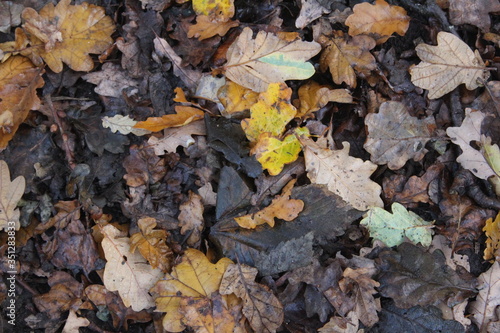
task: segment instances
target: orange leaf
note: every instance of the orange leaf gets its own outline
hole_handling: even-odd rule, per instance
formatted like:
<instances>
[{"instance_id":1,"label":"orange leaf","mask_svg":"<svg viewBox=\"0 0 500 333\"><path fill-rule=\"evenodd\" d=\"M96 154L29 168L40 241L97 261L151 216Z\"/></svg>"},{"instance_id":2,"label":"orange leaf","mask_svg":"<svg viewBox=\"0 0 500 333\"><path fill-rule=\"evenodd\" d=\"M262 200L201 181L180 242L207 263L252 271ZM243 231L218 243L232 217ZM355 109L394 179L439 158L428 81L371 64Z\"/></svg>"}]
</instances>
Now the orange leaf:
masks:
<instances>
[{"instance_id":1,"label":"orange leaf","mask_svg":"<svg viewBox=\"0 0 500 333\"><path fill-rule=\"evenodd\" d=\"M179 127L203 118L204 112L194 107L188 106L176 106L175 109L177 113L165 115L161 117L149 117L146 121L138 122L133 128L140 128L156 132L160 131L166 128Z\"/></svg>"},{"instance_id":2,"label":"orange leaf","mask_svg":"<svg viewBox=\"0 0 500 333\"><path fill-rule=\"evenodd\" d=\"M257 103L259 94L238 84L231 81L227 80L225 85L220 88L217 93L217 96L224 107L224 110L220 112L225 116L229 117L241 112L248 110L256 103Z\"/></svg>"},{"instance_id":3,"label":"orange leaf","mask_svg":"<svg viewBox=\"0 0 500 333\"><path fill-rule=\"evenodd\" d=\"M300 103L300 107L296 117L313 117L311 113L319 110L330 102L348 103L352 103L353 99L348 90L344 89L331 89L327 86L323 86L314 81L310 81L299 88L298 92Z\"/></svg>"},{"instance_id":4,"label":"orange leaf","mask_svg":"<svg viewBox=\"0 0 500 333\"><path fill-rule=\"evenodd\" d=\"M239 21L231 21L233 20L224 21L212 20L212 18L208 16L203 15L199 15L196 20L196 24L190 26L187 34L188 38L198 38L200 41L215 36L215 35L224 36L230 29L239 25Z\"/></svg>"}]
</instances>

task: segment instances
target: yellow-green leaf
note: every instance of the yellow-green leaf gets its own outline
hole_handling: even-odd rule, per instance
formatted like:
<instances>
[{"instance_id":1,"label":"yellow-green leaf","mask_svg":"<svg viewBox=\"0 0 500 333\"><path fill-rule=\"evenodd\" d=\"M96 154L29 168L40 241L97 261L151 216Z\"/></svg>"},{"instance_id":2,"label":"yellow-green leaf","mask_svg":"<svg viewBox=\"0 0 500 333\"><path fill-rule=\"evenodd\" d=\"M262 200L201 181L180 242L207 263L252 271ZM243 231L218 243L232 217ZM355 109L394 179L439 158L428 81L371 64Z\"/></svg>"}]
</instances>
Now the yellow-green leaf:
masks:
<instances>
[{"instance_id":1,"label":"yellow-green leaf","mask_svg":"<svg viewBox=\"0 0 500 333\"><path fill-rule=\"evenodd\" d=\"M193 0L192 4L194 10L197 15L216 16L221 16L229 19L235 14L234 0Z\"/></svg>"}]
</instances>

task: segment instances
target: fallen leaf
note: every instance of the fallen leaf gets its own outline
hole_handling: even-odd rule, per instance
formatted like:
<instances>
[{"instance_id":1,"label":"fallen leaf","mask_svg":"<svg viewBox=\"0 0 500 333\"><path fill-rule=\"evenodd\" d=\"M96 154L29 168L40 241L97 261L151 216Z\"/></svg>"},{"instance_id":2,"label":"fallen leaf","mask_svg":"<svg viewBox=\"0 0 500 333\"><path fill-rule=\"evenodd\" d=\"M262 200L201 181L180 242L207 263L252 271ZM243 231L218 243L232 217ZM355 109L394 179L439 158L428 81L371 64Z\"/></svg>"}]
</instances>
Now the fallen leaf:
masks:
<instances>
[{"instance_id":1,"label":"fallen leaf","mask_svg":"<svg viewBox=\"0 0 500 333\"><path fill-rule=\"evenodd\" d=\"M353 14L348 17L345 23L349 28L349 35L353 36L363 34L375 34L379 36L389 36L396 33L402 36L405 34L409 26L410 19L403 7L389 5L385 0L376 0L374 6L367 2L358 4L353 7Z\"/></svg>"},{"instance_id":2,"label":"fallen leaf","mask_svg":"<svg viewBox=\"0 0 500 333\"><path fill-rule=\"evenodd\" d=\"M367 139L363 147L371 154L371 161L380 165L385 164L392 170L400 169L411 158L416 161L420 161L426 153L425 144L429 141L436 126L433 116L429 116L423 119L419 119L410 115L405 105L399 102L392 101L385 102L380 106L378 114L369 114L366 116L365 123L368 129L368 134Z\"/></svg>"},{"instance_id":3,"label":"fallen leaf","mask_svg":"<svg viewBox=\"0 0 500 333\"><path fill-rule=\"evenodd\" d=\"M110 129L112 133L118 132L122 134L126 135L131 133L138 136L146 135L151 133L151 131L134 127L138 122L134 120L128 116L116 115L112 117L106 116L102 118L102 127Z\"/></svg>"},{"instance_id":4,"label":"fallen leaf","mask_svg":"<svg viewBox=\"0 0 500 333\"><path fill-rule=\"evenodd\" d=\"M355 36L350 39L341 31L334 31L331 36L322 35L318 38L318 42L322 45L323 49L319 62L321 71L324 72L329 68L333 81L337 84L344 82L349 86L353 88L357 87L356 77L356 73L362 77L366 77L370 75L371 71L377 68L376 60L370 52L376 45L375 40L368 36Z\"/></svg>"},{"instance_id":5,"label":"fallen leaf","mask_svg":"<svg viewBox=\"0 0 500 333\"><path fill-rule=\"evenodd\" d=\"M93 90L99 95L119 98L123 96L122 90L130 87L139 88L140 81L130 78L126 71L122 70L120 65L109 62L102 65L102 69L99 71L86 74L82 78L88 82L89 82L98 86Z\"/></svg>"},{"instance_id":6,"label":"fallen leaf","mask_svg":"<svg viewBox=\"0 0 500 333\"><path fill-rule=\"evenodd\" d=\"M62 331L62 333L69 333L78 332L80 327L85 327L89 326L90 322L87 318L81 317L77 317L76 313L74 310L70 310Z\"/></svg>"},{"instance_id":7,"label":"fallen leaf","mask_svg":"<svg viewBox=\"0 0 500 333\"><path fill-rule=\"evenodd\" d=\"M161 117L149 117L146 121L137 122L134 128L147 130L153 132L157 132L167 128L183 126L197 120L202 119L204 115L203 111L197 108L190 106L177 105L175 108L176 114L168 114Z\"/></svg>"},{"instance_id":8,"label":"fallen leaf","mask_svg":"<svg viewBox=\"0 0 500 333\"><path fill-rule=\"evenodd\" d=\"M405 207L400 204L396 202L391 205L392 214L383 209L378 207L374 207L370 209L360 224L366 226L370 232L370 236L383 242L390 247L397 246L404 242L405 237L415 244L420 243L424 246L429 247L432 241L432 222L425 221L421 217L414 213L405 209Z\"/></svg>"},{"instance_id":9,"label":"fallen leaf","mask_svg":"<svg viewBox=\"0 0 500 333\"><path fill-rule=\"evenodd\" d=\"M491 322L499 320L497 317L496 310L500 305L500 264L497 260L490 269L479 276L478 280L480 285L480 289L475 301L470 304L470 310L473 315L472 320L478 327L481 333L493 333L493 331L488 330L488 326Z\"/></svg>"},{"instance_id":10,"label":"fallen leaf","mask_svg":"<svg viewBox=\"0 0 500 333\"><path fill-rule=\"evenodd\" d=\"M392 201L404 204L408 207L409 206L405 204L419 203L417 202L428 203L432 203L431 199L429 195L431 183L437 179L442 172L444 168L444 164L440 163L431 166L427 168L426 172L420 177L416 176L411 176L408 180L404 186L403 190L394 194Z\"/></svg>"},{"instance_id":11,"label":"fallen leaf","mask_svg":"<svg viewBox=\"0 0 500 333\"><path fill-rule=\"evenodd\" d=\"M492 218L486 220L485 225L483 229L487 238L485 242L486 246L483 257L485 261L486 260L493 261L496 257L500 257L500 213L498 213L494 221Z\"/></svg>"},{"instance_id":12,"label":"fallen leaf","mask_svg":"<svg viewBox=\"0 0 500 333\"><path fill-rule=\"evenodd\" d=\"M331 13L331 9L329 7L330 4L329 1L321 0L301 0L301 7L299 15L295 22L295 26L300 29L302 29L310 23L325 14Z\"/></svg>"},{"instance_id":13,"label":"fallen leaf","mask_svg":"<svg viewBox=\"0 0 500 333\"><path fill-rule=\"evenodd\" d=\"M24 9L22 15L24 22L23 27L27 32L31 46L21 53L27 56L39 67L42 63L41 58L56 73L62 72L64 62L72 69L76 71L91 71L95 65L89 54L99 54L105 51L113 42L111 35L115 29L114 21L105 14L104 8L85 3L78 5L70 5L71 0L62 0L55 6L50 2L37 13L33 8Z\"/></svg>"},{"instance_id":14,"label":"fallen leaf","mask_svg":"<svg viewBox=\"0 0 500 333\"><path fill-rule=\"evenodd\" d=\"M227 268L220 284L219 292L223 295L228 295L233 293L243 300L243 307L242 311L244 315L248 320L252 329L256 332L276 332L277 328L282 324L284 317L283 307L279 301L269 288L261 284L255 283L255 278L258 272L255 268L249 266L236 264L230 264Z\"/></svg>"},{"instance_id":15,"label":"fallen leaf","mask_svg":"<svg viewBox=\"0 0 500 333\"><path fill-rule=\"evenodd\" d=\"M179 217L178 215L179 225L181 228L180 232L183 236L189 233L189 236L186 241L189 246L194 247L199 247L201 240L201 234L205 225L203 215L204 208L201 196L189 190L189 197L187 201L181 204L179 208L180 212Z\"/></svg>"},{"instance_id":16,"label":"fallen leaf","mask_svg":"<svg viewBox=\"0 0 500 333\"><path fill-rule=\"evenodd\" d=\"M481 152L488 164L494 172L496 177L500 177L500 147L496 144L492 144L490 137L486 137L485 135L481 135Z\"/></svg>"},{"instance_id":17,"label":"fallen leaf","mask_svg":"<svg viewBox=\"0 0 500 333\"><path fill-rule=\"evenodd\" d=\"M234 0L193 0L192 5L193 3L193 9L197 15L204 15L208 16L212 15L216 16L220 16L226 19L228 19L234 16L235 10L234 4Z\"/></svg>"},{"instance_id":18,"label":"fallen leaf","mask_svg":"<svg viewBox=\"0 0 500 333\"><path fill-rule=\"evenodd\" d=\"M149 293L149 289L159 280L162 278L163 274L160 269L153 269L139 252L132 253L130 248L131 244L129 237L119 237L120 231L110 224L101 227L101 231L104 237L101 243L107 261L103 277L103 282L107 290L112 291L118 291L122 300L126 307L131 306L134 311L140 311L154 306L154 301Z\"/></svg>"},{"instance_id":19,"label":"fallen leaf","mask_svg":"<svg viewBox=\"0 0 500 333\"><path fill-rule=\"evenodd\" d=\"M12 1L4 1L0 3L0 32L7 33L10 31L11 27L15 27L21 24L21 13L24 8L23 4L16 3Z\"/></svg>"},{"instance_id":20,"label":"fallen leaf","mask_svg":"<svg viewBox=\"0 0 500 333\"><path fill-rule=\"evenodd\" d=\"M17 205L24 193L25 187L25 180L23 176L18 176L12 182L10 179L10 173L9 168L6 162L0 159L0 230L2 229L10 235L15 234L15 230L20 230L20 212Z\"/></svg>"},{"instance_id":21,"label":"fallen leaf","mask_svg":"<svg viewBox=\"0 0 500 333\"><path fill-rule=\"evenodd\" d=\"M421 63L410 69L411 79L412 83L421 88L429 90L428 98L432 99L436 99L450 92L463 82L468 90L473 90L483 85L480 81L485 82L489 77L489 73L486 69L483 61L478 51L472 52L468 45L453 34L441 31L437 36L438 46L433 46L421 43L416 48L417 54L422 61Z\"/></svg>"},{"instance_id":22,"label":"fallen leaf","mask_svg":"<svg viewBox=\"0 0 500 333\"><path fill-rule=\"evenodd\" d=\"M369 161L363 161L360 159L349 156L350 144L347 142L343 142L344 149L340 150L334 151L319 145L310 139L306 138L301 138L304 152L307 174L312 183L317 184L323 184L327 185L329 190L341 197L355 208L361 211L367 211L371 206L382 207L383 203L380 197L381 187L370 179L371 174L376 170L377 166Z\"/></svg>"},{"instance_id":23,"label":"fallen leaf","mask_svg":"<svg viewBox=\"0 0 500 333\"><path fill-rule=\"evenodd\" d=\"M282 189L282 194L273 199L270 205L254 214L250 214L233 218L242 228L250 229L254 229L259 225L266 223L270 226L274 228L276 218L282 219L286 221L293 221L304 208L304 203L302 200L290 199L291 192L296 180L292 180Z\"/></svg>"},{"instance_id":24,"label":"fallen leaf","mask_svg":"<svg viewBox=\"0 0 500 333\"><path fill-rule=\"evenodd\" d=\"M491 20L489 14L491 12L500 12L500 2L497 0L449 0L449 15L450 23L454 25L471 24L476 26L484 32L488 32L490 30Z\"/></svg>"},{"instance_id":25,"label":"fallen leaf","mask_svg":"<svg viewBox=\"0 0 500 333\"><path fill-rule=\"evenodd\" d=\"M235 21L229 20L220 22L212 20L211 17L204 15L198 15L196 19L196 24L190 26L187 34L188 38L198 38L199 41L210 38L216 35L225 36L230 29L239 25L239 21Z\"/></svg>"},{"instance_id":26,"label":"fallen leaf","mask_svg":"<svg viewBox=\"0 0 500 333\"><path fill-rule=\"evenodd\" d=\"M353 103L353 99L350 93L347 89L329 89L331 87L319 85L317 82L311 81L299 87L298 93L300 105L297 116L302 118L311 116L311 113L319 110L325 106L330 102L347 103Z\"/></svg>"},{"instance_id":27,"label":"fallen leaf","mask_svg":"<svg viewBox=\"0 0 500 333\"><path fill-rule=\"evenodd\" d=\"M212 264L204 254L197 250L189 248L185 252L178 263L173 267L171 273L165 275L165 278L157 282L151 291L155 296L157 311L166 312L163 321L163 328L168 331L173 332L179 332L183 331L185 327L182 322L182 314L179 310L183 310L183 299L210 299L215 292L219 290L223 275L229 265L233 263L229 258L221 258L216 264Z\"/></svg>"},{"instance_id":28,"label":"fallen leaf","mask_svg":"<svg viewBox=\"0 0 500 333\"><path fill-rule=\"evenodd\" d=\"M290 101L292 90L283 83L274 83L269 85L267 91L260 94L258 102L253 105L250 110L251 114L250 118L245 119L241 121L241 125L248 139L252 143L257 142L260 134L267 132L274 136L279 136L285 131L285 127L294 117L297 111Z\"/></svg>"},{"instance_id":29,"label":"fallen leaf","mask_svg":"<svg viewBox=\"0 0 500 333\"><path fill-rule=\"evenodd\" d=\"M135 187L157 183L166 175L167 171L165 166L166 162L165 159L158 158L151 147L145 147L133 145L130 148L130 153L123 161L123 165L127 173L122 177L125 179L128 186Z\"/></svg>"},{"instance_id":30,"label":"fallen leaf","mask_svg":"<svg viewBox=\"0 0 500 333\"><path fill-rule=\"evenodd\" d=\"M237 114L250 109L258 100L259 94L238 84L231 81L227 80L225 85L220 88L217 93L217 97L223 105L225 109L221 113L227 117L232 117L232 115Z\"/></svg>"},{"instance_id":31,"label":"fallen leaf","mask_svg":"<svg viewBox=\"0 0 500 333\"><path fill-rule=\"evenodd\" d=\"M252 38L253 32L247 26L233 43L227 50L227 62L224 67L227 78L245 87L253 90L257 92L265 92L269 84L278 82L283 84L285 80L300 80L309 78L315 73L314 66L306 61L321 51L321 46L315 42L307 42L299 40L295 40L290 42L284 40L271 33L260 31L254 39Z\"/></svg>"},{"instance_id":32,"label":"fallen leaf","mask_svg":"<svg viewBox=\"0 0 500 333\"><path fill-rule=\"evenodd\" d=\"M359 320L355 312L351 311L345 317L333 316L330 319L324 326L318 329L318 332L323 333L358 333Z\"/></svg>"},{"instance_id":33,"label":"fallen leaf","mask_svg":"<svg viewBox=\"0 0 500 333\"><path fill-rule=\"evenodd\" d=\"M148 145L154 149L156 155L160 156L165 154L165 152L174 154L179 146L186 148L195 143L193 135L206 135L205 125L203 120L196 120L184 126L164 129L163 137L159 138L151 136L148 141Z\"/></svg>"}]
</instances>

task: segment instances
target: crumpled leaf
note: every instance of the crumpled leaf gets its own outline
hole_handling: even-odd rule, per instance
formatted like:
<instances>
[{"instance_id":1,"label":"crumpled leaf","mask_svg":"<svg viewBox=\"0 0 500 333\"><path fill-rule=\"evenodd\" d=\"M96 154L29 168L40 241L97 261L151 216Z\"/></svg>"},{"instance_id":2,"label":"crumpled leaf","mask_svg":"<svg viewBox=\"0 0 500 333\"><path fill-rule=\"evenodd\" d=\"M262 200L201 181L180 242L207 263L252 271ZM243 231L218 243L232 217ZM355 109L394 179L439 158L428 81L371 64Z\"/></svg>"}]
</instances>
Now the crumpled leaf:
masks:
<instances>
[{"instance_id":1,"label":"crumpled leaf","mask_svg":"<svg viewBox=\"0 0 500 333\"><path fill-rule=\"evenodd\" d=\"M267 91L260 94L258 102L250 108L251 116L252 117L242 120L241 125L248 139L252 143L257 142L260 134L267 132L274 136L280 136L285 130L285 126L293 119L297 112L296 108L290 103L292 90L283 83L273 83L268 86Z\"/></svg>"},{"instance_id":2,"label":"crumpled leaf","mask_svg":"<svg viewBox=\"0 0 500 333\"><path fill-rule=\"evenodd\" d=\"M317 111L325 106L330 102L347 103L352 103L353 100L351 95L347 89L331 89L327 86L319 85L316 81L311 81L299 87L298 94L300 102L300 107L297 114L297 117L309 117L311 113Z\"/></svg>"},{"instance_id":3,"label":"crumpled leaf","mask_svg":"<svg viewBox=\"0 0 500 333\"><path fill-rule=\"evenodd\" d=\"M324 0L301 0L301 9L298 17L295 22L295 26L300 29L302 29L310 23L325 14L331 13L331 9L329 7L329 2Z\"/></svg>"},{"instance_id":4,"label":"crumpled leaf","mask_svg":"<svg viewBox=\"0 0 500 333\"><path fill-rule=\"evenodd\" d=\"M292 180L283 188L282 193L273 200L269 206L256 213L233 218L242 228L254 229L259 225L266 223L270 226L274 228L276 218L282 219L286 221L291 221L295 219L304 208L304 203L302 200L294 199L290 199L291 192L296 181L297 180Z\"/></svg>"},{"instance_id":5,"label":"crumpled leaf","mask_svg":"<svg viewBox=\"0 0 500 333\"><path fill-rule=\"evenodd\" d=\"M0 159L0 229L11 232L20 229L20 224L19 220L20 216L20 212L17 206L18 203L24 193L25 187L25 180L23 176L18 176L12 182L10 179L10 173L9 168L6 162Z\"/></svg>"},{"instance_id":6,"label":"crumpled leaf","mask_svg":"<svg viewBox=\"0 0 500 333\"><path fill-rule=\"evenodd\" d=\"M188 124L192 122L203 118L204 112L196 107L180 105L176 105L175 108L176 114L168 114L161 117L149 117L147 120L139 122L134 126L134 128L147 130L153 132L157 132L167 128L175 127L179 127Z\"/></svg>"},{"instance_id":7,"label":"crumpled leaf","mask_svg":"<svg viewBox=\"0 0 500 333\"><path fill-rule=\"evenodd\" d=\"M251 108L251 106L258 102L259 94L238 84L231 81L227 80L225 85L220 88L217 93L217 96L224 107L224 110L220 112L225 116L230 117L234 114L242 112Z\"/></svg>"},{"instance_id":8,"label":"crumpled leaf","mask_svg":"<svg viewBox=\"0 0 500 333\"><path fill-rule=\"evenodd\" d=\"M345 23L349 28L349 35L353 36L363 34L375 34L379 36L389 36L396 33L402 36L405 34L409 26L410 17L406 15L406 11L402 7L389 5L385 0L376 0L374 6L367 2L358 4L353 7L353 14L348 17Z\"/></svg>"},{"instance_id":9,"label":"crumpled leaf","mask_svg":"<svg viewBox=\"0 0 500 333\"><path fill-rule=\"evenodd\" d=\"M105 51L113 42L111 35L115 29L114 21L105 14L104 8L86 3L79 5L70 5L71 0L60 0L56 6L49 2L38 14L33 8L24 9L22 15L24 22L23 27L27 33L31 46L21 53L27 56L38 66L42 65L42 60L56 73L62 72L64 62L72 69L76 71L91 71L95 65L89 54L99 54Z\"/></svg>"},{"instance_id":10,"label":"crumpled leaf","mask_svg":"<svg viewBox=\"0 0 500 333\"><path fill-rule=\"evenodd\" d=\"M458 156L457 160L464 168L469 170L477 177L483 179L487 179L495 174L494 170L490 166L481 152L470 145L474 141L481 142L481 125L485 117L484 113L467 108L465 109L465 117L460 127L448 127L446 131L452 142L460 146L462 153Z\"/></svg>"},{"instance_id":11,"label":"crumpled leaf","mask_svg":"<svg viewBox=\"0 0 500 333\"><path fill-rule=\"evenodd\" d=\"M462 302L466 299L472 297L477 293L476 286L476 279L471 276L466 280L462 279L453 269L446 265L443 253L437 250L430 254L420 247L404 241L395 251L388 249L383 250L376 261L381 272L376 280L380 282L379 292L382 296L392 298L397 307L406 309L416 306L437 305L442 302L451 307Z\"/></svg>"},{"instance_id":12,"label":"crumpled leaf","mask_svg":"<svg viewBox=\"0 0 500 333\"><path fill-rule=\"evenodd\" d=\"M498 213L494 221L492 218L486 220L483 230L485 233L487 238L485 242L486 246L484 250L484 254L483 256L484 260L489 260L491 261L497 257L500 257L500 213Z\"/></svg>"},{"instance_id":13,"label":"crumpled leaf","mask_svg":"<svg viewBox=\"0 0 500 333\"><path fill-rule=\"evenodd\" d=\"M151 133L151 131L134 127L138 122L134 120L128 116L116 115L112 117L106 116L102 118L102 127L111 129L112 134L118 132L122 134L126 135L131 133L135 135L140 136Z\"/></svg>"},{"instance_id":14,"label":"crumpled leaf","mask_svg":"<svg viewBox=\"0 0 500 333\"><path fill-rule=\"evenodd\" d=\"M233 293L243 300L243 307L242 311L244 315L248 320L252 329L256 332L276 332L277 328L282 324L284 318L283 307L279 301L269 288L261 284L255 283L255 278L258 272L255 268L246 265L230 264L225 272L220 285L219 292L223 295L227 295Z\"/></svg>"},{"instance_id":15,"label":"crumpled leaf","mask_svg":"<svg viewBox=\"0 0 500 333\"><path fill-rule=\"evenodd\" d=\"M411 79L412 83L421 88L429 90L428 98L432 99L436 99L450 92L463 82L468 90L473 90L483 85L480 81L485 82L489 77L489 73L486 69L483 61L478 51L472 52L468 45L453 34L441 31L437 36L438 46L433 46L422 43L416 46L416 53L423 62L410 69Z\"/></svg>"},{"instance_id":16,"label":"crumpled leaf","mask_svg":"<svg viewBox=\"0 0 500 333\"><path fill-rule=\"evenodd\" d=\"M301 138L304 152L307 174L312 183L317 184L323 184L327 185L329 190L341 197L355 208L361 211L367 211L371 206L382 207L383 203L380 197L381 187L370 179L371 174L376 170L377 166L369 161L363 161L360 159L349 156L350 144L347 142L343 142L344 149L334 151L319 145L310 139L306 138Z\"/></svg>"},{"instance_id":17,"label":"crumpled leaf","mask_svg":"<svg viewBox=\"0 0 500 333\"><path fill-rule=\"evenodd\" d=\"M396 170L404 166L407 160L411 158L416 161L420 161L426 153L425 144L429 141L436 126L433 115L423 119L414 118L410 115L405 105L399 102L391 101L383 103L380 107L378 114L369 114L366 116L365 123L368 129L368 134L367 139L363 147L371 154L371 161L380 165L385 164L392 170Z\"/></svg>"},{"instance_id":18,"label":"crumpled leaf","mask_svg":"<svg viewBox=\"0 0 500 333\"><path fill-rule=\"evenodd\" d=\"M163 274L160 269L153 269L139 252L131 253L131 243L129 237L120 237L120 231L112 225L109 224L102 227L101 231L104 237L101 243L107 262L104 270L103 281L107 290L112 291L118 291L125 306L131 306L134 311L139 311L154 306L154 299L149 295L149 290L156 282L162 278Z\"/></svg>"},{"instance_id":19,"label":"crumpled leaf","mask_svg":"<svg viewBox=\"0 0 500 333\"><path fill-rule=\"evenodd\" d=\"M491 12L500 12L500 2L497 0L453 0L449 2L449 15L450 23L454 25L471 24L476 26L484 32L488 32L490 30L491 20L489 14Z\"/></svg>"},{"instance_id":20,"label":"crumpled leaf","mask_svg":"<svg viewBox=\"0 0 500 333\"><path fill-rule=\"evenodd\" d=\"M345 317L333 316L330 319L324 326L318 329L318 332L323 333L358 333L359 320L355 312L351 311Z\"/></svg>"},{"instance_id":21,"label":"crumpled leaf","mask_svg":"<svg viewBox=\"0 0 500 333\"><path fill-rule=\"evenodd\" d=\"M381 208L377 207L373 207L367 212L366 216L360 223L368 228L370 232L370 236L383 242L390 247L399 245L404 242L405 237L415 244L420 243L424 246L430 246L432 239L432 222L425 221L419 216L411 211L407 211L405 207L395 201L391 206L392 214Z\"/></svg>"},{"instance_id":22,"label":"crumpled leaf","mask_svg":"<svg viewBox=\"0 0 500 333\"><path fill-rule=\"evenodd\" d=\"M321 46L315 42L307 42L299 40L289 41L284 40L273 34L260 30L254 40L252 37L253 33L247 26L227 50L227 62L225 66L226 71L225 74L230 80L257 92L265 92L269 84L278 82L282 83L286 80L290 80L294 79L301 80L311 77L315 73L314 66L306 61L321 51Z\"/></svg>"},{"instance_id":23,"label":"crumpled leaf","mask_svg":"<svg viewBox=\"0 0 500 333\"><path fill-rule=\"evenodd\" d=\"M481 333L494 333L488 329L488 325L492 322L499 320L500 318L497 318L496 310L500 305L500 264L497 260L490 269L479 276L478 281L480 284L480 290L475 301L471 303L470 308L471 313L473 314L472 321L478 326Z\"/></svg>"},{"instance_id":24,"label":"crumpled leaf","mask_svg":"<svg viewBox=\"0 0 500 333\"><path fill-rule=\"evenodd\" d=\"M230 29L239 25L239 21L234 21L230 20L224 21L213 20L210 16L202 15L198 15L196 19L196 24L190 26L187 34L188 38L198 38L198 40L202 40L207 39L216 35L225 36Z\"/></svg>"},{"instance_id":25,"label":"crumpled leaf","mask_svg":"<svg viewBox=\"0 0 500 333\"><path fill-rule=\"evenodd\" d=\"M165 275L165 278L157 282L151 291L155 296L157 311L166 312L163 321L163 326L165 330L172 332L179 332L183 331L185 327L182 322L182 315L180 310L183 310L183 299L202 299L206 298L210 299L215 292L219 290L223 275L229 265L233 263L229 258L221 258L216 264L212 264L204 254L197 250L189 248L184 253L180 260L173 268L171 273Z\"/></svg>"},{"instance_id":26,"label":"crumpled leaf","mask_svg":"<svg viewBox=\"0 0 500 333\"><path fill-rule=\"evenodd\" d=\"M323 49L319 62L321 71L324 72L329 68L333 81L337 84L344 82L350 87L355 88L357 84L356 79L356 73L362 78L370 75L371 71L377 69L376 60L369 51L375 47L376 43L374 39L368 36L355 36L350 39L341 31L334 31L331 36L322 35L318 38L318 42L322 45Z\"/></svg>"}]
</instances>

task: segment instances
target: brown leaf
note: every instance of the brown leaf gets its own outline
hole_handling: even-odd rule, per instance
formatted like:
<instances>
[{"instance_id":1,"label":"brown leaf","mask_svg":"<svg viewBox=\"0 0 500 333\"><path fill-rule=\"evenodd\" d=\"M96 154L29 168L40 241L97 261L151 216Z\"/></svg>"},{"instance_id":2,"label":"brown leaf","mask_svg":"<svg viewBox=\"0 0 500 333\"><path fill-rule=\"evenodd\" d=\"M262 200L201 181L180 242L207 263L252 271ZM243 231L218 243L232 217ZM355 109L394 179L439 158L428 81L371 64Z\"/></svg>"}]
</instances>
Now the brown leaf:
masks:
<instances>
[{"instance_id":1,"label":"brown leaf","mask_svg":"<svg viewBox=\"0 0 500 333\"><path fill-rule=\"evenodd\" d=\"M484 32L489 32L491 21L489 14L491 12L500 12L500 2L497 0L450 0L449 3L450 4L449 9L450 22L455 25L470 24L474 25L481 29Z\"/></svg>"},{"instance_id":2,"label":"brown leaf","mask_svg":"<svg viewBox=\"0 0 500 333\"><path fill-rule=\"evenodd\" d=\"M471 303L470 310L473 315L472 321L477 324L481 333L493 333L494 331L489 331L488 326L491 322L498 321L499 319L495 310L500 306L500 263L496 261L489 270L481 274L478 279L480 286L480 290L475 301Z\"/></svg>"},{"instance_id":3,"label":"brown leaf","mask_svg":"<svg viewBox=\"0 0 500 333\"><path fill-rule=\"evenodd\" d=\"M198 15L196 19L197 23L190 26L187 34L188 38L198 38L199 41L215 36L215 35L224 36L230 29L239 25L239 21L234 21L230 20L221 22L217 21L213 21L209 16L203 15Z\"/></svg>"},{"instance_id":4,"label":"brown leaf","mask_svg":"<svg viewBox=\"0 0 500 333\"><path fill-rule=\"evenodd\" d=\"M154 154L154 150L149 147L139 147L133 144L130 148L130 154L123 160L123 165L127 172L123 178L125 179L128 186L135 187L149 184L153 184L161 180L166 174L165 160L160 158Z\"/></svg>"},{"instance_id":5,"label":"brown leaf","mask_svg":"<svg viewBox=\"0 0 500 333\"><path fill-rule=\"evenodd\" d=\"M318 0L301 0L301 9L298 17L295 22L295 26L300 29L302 29L310 23L325 14L331 13L331 9L329 7L329 3L324 1Z\"/></svg>"},{"instance_id":6,"label":"brown leaf","mask_svg":"<svg viewBox=\"0 0 500 333\"><path fill-rule=\"evenodd\" d=\"M431 182L438 178L440 174L444 168L444 164L438 163L440 164L435 164L429 167L426 171L421 177L415 176L411 176L406 183L402 191L395 194L392 201L400 203L408 207L407 203L408 204L421 202L424 203L431 203L431 200L429 196L429 186Z\"/></svg>"},{"instance_id":7,"label":"brown leaf","mask_svg":"<svg viewBox=\"0 0 500 333\"><path fill-rule=\"evenodd\" d=\"M153 132L157 132L167 128L175 127L179 127L190 123L194 121L202 119L205 113L201 110L197 108L191 106L175 105L176 114L168 114L161 117L149 117L147 120L139 122L133 128L139 128L148 130Z\"/></svg>"},{"instance_id":8,"label":"brown leaf","mask_svg":"<svg viewBox=\"0 0 500 333\"><path fill-rule=\"evenodd\" d=\"M10 236L15 230L19 230L20 226L20 212L17 206L18 203L25 191L25 177L19 176L11 182L9 168L6 162L0 159L0 230L8 231Z\"/></svg>"},{"instance_id":9,"label":"brown leaf","mask_svg":"<svg viewBox=\"0 0 500 333\"><path fill-rule=\"evenodd\" d=\"M49 219L46 223L42 223L37 226L35 230L35 233L39 234L44 232L53 226L57 229L64 229L71 221L80 219L80 211L81 207L78 201L74 200L75 201L60 201L55 204L54 209L58 212L55 216Z\"/></svg>"},{"instance_id":10,"label":"brown leaf","mask_svg":"<svg viewBox=\"0 0 500 333\"><path fill-rule=\"evenodd\" d=\"M206 135L206 130L204 120L198 120L180 127L174 127L163 130L163 137L159 138L154 136L151 136L148 141L148 145L154 149L156 155L160 156L165 154L165 152L174 154L179 146L186 148L195 143L195 141L192 136L195 135Z\"/></svg>"},{"instance_id":11,"label":"brown leaf","mask_svg":"<svg viewBox=\"0 0 500 333\"><path fill-rule=\"evenodd\" d=\"M180 231L182 235L189 233L189 236L187 240L187 244L192 247L196 248L200 246L201 240L201 234L205 225L203 215L204 208L201 196L189 190L189 197L187 201L181 204L179 209L180 213L178 217L179 223L180 228L181 226L181 231Z\"/></svg>"},{"instance_id":12,"label":"brown leaf","mask_svg":"<svg viewBox=\"0 0 500 333\"><path fill-rule=\"evenodd\" d=\"M299 88L298 92L300 103L300 107L297 113L296 117L312 117L311 113L317 111L325 106L330 102L347 103L352 103L353 100L351 95L347 89L332 89L327 86L323 86L313 81L310 81Z\"/></svg>"}]
</instances>

